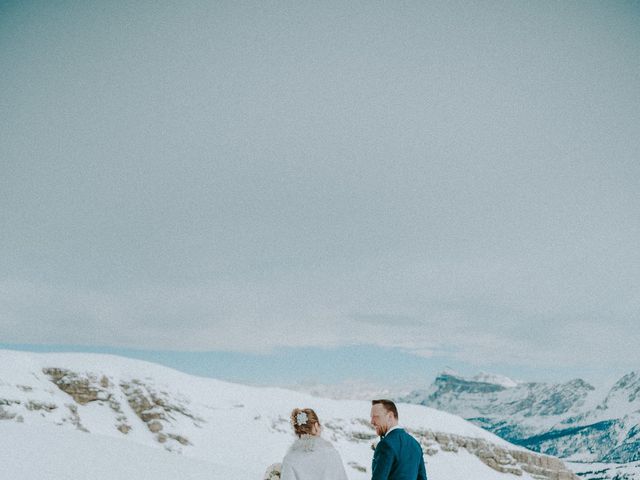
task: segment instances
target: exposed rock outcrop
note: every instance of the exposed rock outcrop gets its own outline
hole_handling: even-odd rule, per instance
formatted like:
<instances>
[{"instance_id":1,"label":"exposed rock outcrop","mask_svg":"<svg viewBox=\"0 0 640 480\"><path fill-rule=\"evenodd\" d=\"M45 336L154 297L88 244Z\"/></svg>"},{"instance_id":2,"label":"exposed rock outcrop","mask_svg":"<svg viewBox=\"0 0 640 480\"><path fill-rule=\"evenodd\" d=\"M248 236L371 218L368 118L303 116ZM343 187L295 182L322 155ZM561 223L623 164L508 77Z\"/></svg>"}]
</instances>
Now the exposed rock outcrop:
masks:
<instances>
[{"instance_id":1,"label":"exposed rock outcrop","mask_svg":"<svg viewBox=\"0 0 640 480\"><path fill-rule=\"evenodd\" d=\"M76 402L82 405L98 400L109 400L110 394L106 389L109 385L103 386L98 383L96 376L87 375L83 376L65 369L53 368L46 368L42 371L51 378L52 382L56 384L61 390L73 397Z\"/></svg>"},{"instance_id":2,"label":"exposed rock outcrop","mask_svg":"<svg viewBox=\"0 0 640 480\"><path fill-rule=\"evenodd\" d=\"M132 423L123 409L123 404L128 405L135 415L156 438L159 443L166 443L172 439L180 445L190 445L189 439L172 431L172 422L179 416L188 417L195 425L204 421L192 414L185 406L174 399L167 393L156 389L141 380L133 379L114 383L105 375L100 376L90 373L79 373L64 369L52 367L42 370L58 388L72 397L76 404L68 404L70 415L69 419L78 429L86 431L80 421L77 405L86 405L93 402L107 403L115 416L115 428L121 433L127 435L133 428ZM30 402L26 407L31 410L40 409L49 411L58 407L54 404Z\"/></svg>"},{"instance_id":3,"label":"exposed rock outcrop","mask_svg":"<svg viewBox=\"0 0 640 480\"><path fill-rule=\"evenodd\" d=\"M191 419L196 425L203 420L195 416L183 405L176 402L165 392L159 392L150 386L137 379L127 382L121 382L120 387L127 399L129 405L135 413L146 425L149 430L156 435L158 442L164 443L170 438L175 440L182 445L189 445L190 441L185 437L176 434L164 432L166 426L170 426L171 420L175 419L175 415L181 415Z\"/></svg>"},{"instance_id":4,"label":"exposed rock outcrop","mask_svg":"<svg viewBox=\"0 0 640 480\"><path fill-rule=\"evenodd\" d=\"M522 476L525 472L540 480L577 480L579 477L569 470L560 459L524 450L510 449L491 443L483 439L475 438L428 430L417 430L407 429L420 443L426 456L434 456L440 452L455 453L463 449L474 455L487 466L499 472L518 476ZM331 432L334 436L343 437L355 442L370 442L377 437L369 422L364 419L356 419L349 423L357 428L348 428L347 422L334 422L325 424L325 429Z\"/></svg>"},{"instance_id":5,"label":"exposed rock outcrop","mask_svg":"<svg viewBox=\"0 0 640 480\"><path fill-rule=\"evenodd\" d=\"M463 448L477 457L488 466L500 472L521 475L526 472L539 479L552 480L575 480L579 478L566 467L560 459L523 450L508 449L488 442L486 440L436 432L426 431L410 431L419 440L426 451L434 452L434 441L442 451L456 451Z\"/></svg>"}]
</instances>

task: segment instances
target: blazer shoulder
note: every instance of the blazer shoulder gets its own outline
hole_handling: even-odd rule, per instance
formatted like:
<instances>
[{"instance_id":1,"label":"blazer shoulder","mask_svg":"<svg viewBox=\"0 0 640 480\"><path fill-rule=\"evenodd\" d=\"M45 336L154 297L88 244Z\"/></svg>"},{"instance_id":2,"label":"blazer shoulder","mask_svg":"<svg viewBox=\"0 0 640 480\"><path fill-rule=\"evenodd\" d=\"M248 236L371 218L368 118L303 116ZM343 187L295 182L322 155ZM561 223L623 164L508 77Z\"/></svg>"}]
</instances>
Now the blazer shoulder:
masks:
<instances>
[{"instance_id":1,"label":"blazer shoulder","mask_svg":"<svg viewBox=\"0 0 640 480\"><path fill-rule=\"evenodd\" d=\"M396 429L387 434L379 443L387 445L394 450L402 441L403 436L407 434L403 429Z\"/></svg>"},{"instance_id":2,"label":"blazer shoulder","mask_svg":"<svg viewBox=\"0 0 640 480\"><path fill-rule=\"evenodd\" d=\"M385 439L394 440L398 441L397 440L401 439L404 435L409 435L404 428L400 427L399 427L388 433L385 437Z\"/></svg>"}]
</instances>

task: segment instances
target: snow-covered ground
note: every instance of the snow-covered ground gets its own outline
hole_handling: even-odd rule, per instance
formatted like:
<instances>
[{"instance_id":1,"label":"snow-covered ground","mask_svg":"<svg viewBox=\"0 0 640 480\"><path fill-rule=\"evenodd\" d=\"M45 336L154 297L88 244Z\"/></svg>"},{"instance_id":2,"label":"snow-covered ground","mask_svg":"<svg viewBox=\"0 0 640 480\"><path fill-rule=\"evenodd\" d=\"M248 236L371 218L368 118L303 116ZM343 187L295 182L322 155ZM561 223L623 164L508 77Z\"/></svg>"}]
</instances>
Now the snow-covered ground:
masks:
<instances>
[{"instance_id":1,"label":"snow-covered ground","mask_svg":"<svg viewBox=\"0 0 640 480\"><path fill-rule=\"evenodd\" d=\"M257 388L188 375L156 364L113 356L89 354L39 354L0 350L0 463L12 465L3 478L36 479L90 478L94 480L128 478L151 479L175 478L179 475L189 478L210 478L259 479L268 465L281 461L293 438L288 415L294 407L310 407L315 409L324 425L324 436L338 448L351 480L370 479L371 444L375 436L369 422L370 402L323 399L306 394L277 388ZM486 453L495 450L499 465L518 470L518 478L532 480L515 458L529 453L456 416L423 406L403 404L399 406L401 423L415 432L422 432L423 447L431 452L425 456L430 480L506 480L517 476L488 467Z\"/></svg>"},{"instance_id":2,"label":"snow-covered ground","mask_svg":"<svg viewBox=\"0 0 640 480\"><path fill-rule=\"evenodd\" d=\"M137 479L170 480L185 478L192 480L222 480L251 478L250 474L240 468L212 463L178 455L159 449L115 439L111 437L61 429L53 425L27 425L3 421L0 425L0 466L1 478L9 480L34 480L38 479L53 480L85 479L98 480Z\"/></svg>"}]
</instances>

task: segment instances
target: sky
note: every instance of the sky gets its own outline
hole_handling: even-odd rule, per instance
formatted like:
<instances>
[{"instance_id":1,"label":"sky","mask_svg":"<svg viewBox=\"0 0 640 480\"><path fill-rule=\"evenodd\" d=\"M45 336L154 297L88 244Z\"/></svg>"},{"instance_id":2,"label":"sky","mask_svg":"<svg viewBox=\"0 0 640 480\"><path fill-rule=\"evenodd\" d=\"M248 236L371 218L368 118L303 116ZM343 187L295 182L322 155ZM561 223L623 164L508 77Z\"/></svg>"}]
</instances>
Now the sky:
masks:
<instances>
[{"instance_id":1,"label":"sky","mask_svg":"<svg viewBox=\"0 0 640 480\"><path fill-rule=\"evenodd\" d=\"M488 369L534 379L611 378L640 367L640 248L640 53L640 4L636 1L604 2L211 2L116 2L0 2L0 342L7 347L104 349L204 359L222 355L226 365L258 358L286 377L277 358L287 351L288 365L318 356L313 368L319 379L335 379L336 357L345 375L377 376L347 359L358 351L363 364L394 357L378 376L412 378L451 364L470 372ZM246 368L259 381L264 368Z\"/></svg>"}]
</instances>

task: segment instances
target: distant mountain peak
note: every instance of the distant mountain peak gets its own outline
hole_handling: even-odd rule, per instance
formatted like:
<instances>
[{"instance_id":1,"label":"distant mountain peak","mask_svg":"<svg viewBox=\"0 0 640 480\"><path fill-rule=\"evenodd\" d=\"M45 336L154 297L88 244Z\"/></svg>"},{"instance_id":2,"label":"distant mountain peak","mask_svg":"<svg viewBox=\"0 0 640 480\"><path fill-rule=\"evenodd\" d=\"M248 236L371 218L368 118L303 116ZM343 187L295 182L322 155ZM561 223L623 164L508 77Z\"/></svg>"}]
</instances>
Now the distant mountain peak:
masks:
<instances>
[{"instance_id":1,"label":"distant mountain peak","mask_svg":"<svg viewBox=\"0 0 640 480\"><path fill-rule=\"evenodd\" d=\"M459 378L463 379L464 378L460 373L453 369L449 367L445 367L439 375L440 376L450 376Z\"/></svg>"},{"instance_id":2,"label":"distant mountain peak","mask_svg":"<svg viewBox=\"0 0 640 480\"><path fill-rule=\"evenodd\" d=\"M482 372L472 378L475 381L499 385L506 388L512 388L518 386L519 383L505 376L497 374L493 374L485 372Z\"/></svg>"},{"instance_id":3,"label":"distant mountain peak","mask_svg":"<svg viewBox=\"0 0 640 480\"><path fill-rule=\"evenodd\" d=\"M490 373L482 371L478 374L469 378L452 369L447 367L439 375L440 378L444 378L449 377L466 382L473 383L482 383L496 385L505 388L512 388L519 385L519 383L503 375Z\"/></svg>"}]
</instances>

